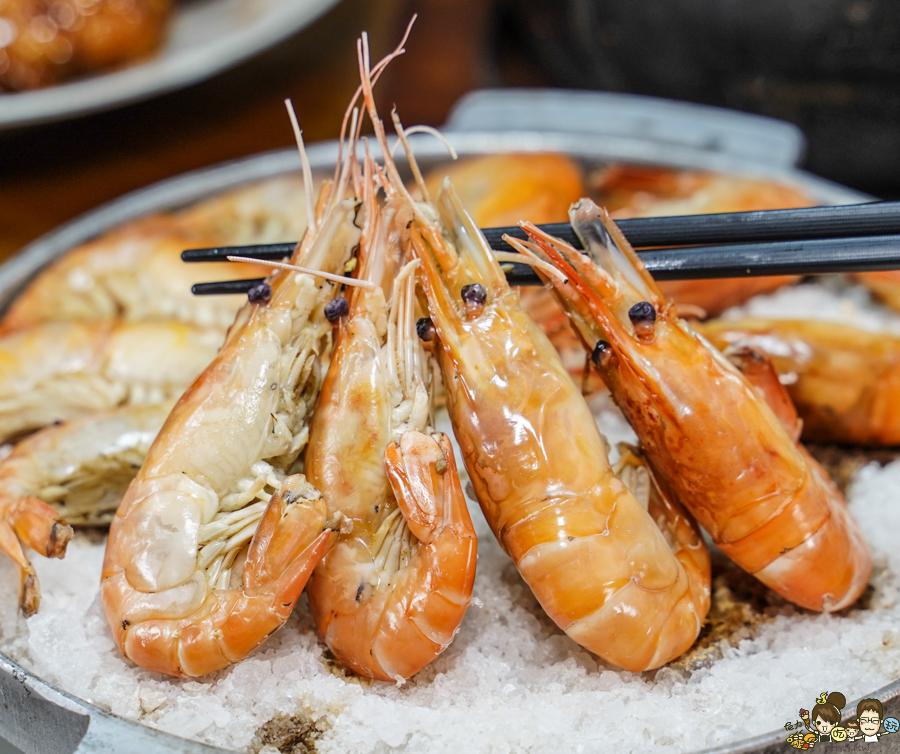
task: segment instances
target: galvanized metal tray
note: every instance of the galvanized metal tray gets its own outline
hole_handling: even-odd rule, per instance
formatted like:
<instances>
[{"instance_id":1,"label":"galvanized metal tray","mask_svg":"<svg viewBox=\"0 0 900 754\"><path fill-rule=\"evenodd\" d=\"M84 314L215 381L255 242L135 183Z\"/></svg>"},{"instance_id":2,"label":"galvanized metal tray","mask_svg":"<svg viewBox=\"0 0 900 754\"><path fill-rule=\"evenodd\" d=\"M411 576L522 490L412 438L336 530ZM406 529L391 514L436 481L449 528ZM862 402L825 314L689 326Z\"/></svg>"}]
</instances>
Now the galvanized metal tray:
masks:
<instances>
[{"instance_id":1,"label":"galvanized metal tray","mask_svg":"<svg viewBox=\"0 0 900 754\"><path fill-rule=\"evenodd\" d=\"M871 197L805 173L795 166L803 151L803 135L790 124L713 108L624 95L538 90L479 91L461 100L442 130L461 156L507 152L553 151L567 154L592 166L616 160L664 166L708 170L779 180L799 188L824 205L868 201ZM208 754L224 750L166 734L112 714L56 688L0 653L0 735L28 754L98 754L102 752ZM0 269L0 308L6 307L18 291L45 266L70 249L126 221L151 213L179 208L237 186L301 170L299 158L294 150L279 150L189 173L139 190L88 213L29 244ZM785 751L785 733L781 729L745 741L708 750L702 754L766 754ZM448 159L445 149L436 139L419 135L411 139L418 160L425 166ZM307 149L313 170L331 172L337 157L337 143L321 143ZM900 680L871 693L885 704L885 716L900 717Z\"/></svg>"}]
</instances>

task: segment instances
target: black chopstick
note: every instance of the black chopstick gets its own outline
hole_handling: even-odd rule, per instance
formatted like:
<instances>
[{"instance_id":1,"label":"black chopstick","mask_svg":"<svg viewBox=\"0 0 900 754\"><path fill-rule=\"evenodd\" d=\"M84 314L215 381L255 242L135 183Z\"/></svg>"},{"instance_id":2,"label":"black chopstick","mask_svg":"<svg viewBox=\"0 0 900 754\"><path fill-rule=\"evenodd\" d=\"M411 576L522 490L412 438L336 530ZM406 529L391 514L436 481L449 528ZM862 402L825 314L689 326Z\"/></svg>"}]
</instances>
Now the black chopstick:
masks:
<instances>
[{"instance_id":1,"label":"black chopstick","mask_svg":"<svg viewBox=\"0 0 900 754\"><path fill-rule=\"evenodd\" d=\"M616 222L634 247L666 246L839 238L900 234L900 202L874 202L865 204L701 215L625 219ZM291 255L296 243L285 243L235 247L219 247L186 250L182 255L184 262L201 262L223 260L228 254L275 260ZM500 251L514 251L501 237L505 234L524 240L527 236L519 227L489 228L483 231L492 249ZM548 233L580 248L580 242L568 222L540 226Z\"/></svg>"},{"instance_id":2,"label":"black chopstick","mask_svg":"<svg viewBox=\"0 0 900 754\"><path fill-rule=\"evenodd\" d=\"M900 235L889 235L703 246L645 249L638 252L648 271L658 280L708 279L712 278L861 272L900 269ZM245 292L261 279L195 284L191 291L197 295ZM510 285L539 285L543 283L528 265L515 263L504 266Z\"/></svg>"}]
</instances>

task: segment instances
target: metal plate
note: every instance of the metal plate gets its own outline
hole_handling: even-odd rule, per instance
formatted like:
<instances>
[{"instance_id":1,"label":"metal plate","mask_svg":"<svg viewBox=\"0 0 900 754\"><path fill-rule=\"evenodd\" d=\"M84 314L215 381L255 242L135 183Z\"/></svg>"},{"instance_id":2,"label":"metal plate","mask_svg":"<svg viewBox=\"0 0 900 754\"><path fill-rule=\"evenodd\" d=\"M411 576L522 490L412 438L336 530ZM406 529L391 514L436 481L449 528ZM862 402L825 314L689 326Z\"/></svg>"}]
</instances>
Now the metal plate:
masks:
<instances>
[{"instance_id":1,"label":"metal plate","mask_svg":"<svg viewBox=\"0 0 900 754\"><path fill-rule=\"evenodd\" d=\"M623 160L675 167L713 170L778 180L802 189L821 204L844 204L871 200L868 196L797 170L791 162L802 152L802 141L776 121L776 131L766 130L764 119L754 119L764 141L772 145L777 138L788 138L788 148L767 152L780 155L766 163L746 140L754 138L750 129L742 142L716 137L709 123L709 108L678 105L678 117L684 119L686 140L645 138L626 133L600 133L609 108L620 113L637 99L645 109L653 100L605 94L592 105L583 100L581 124L569 131L527 130L529 108L518 108L507 93L499 93L502 99L480 93L461 102L444 133L461 156L506 152L554 151L570 155L590 165ZM176 752L180 754L211 754L223 750L172 736L111 714L59 690L0 653L0 734L28 754L82 754L111 751L133 754ZM44 266L74 247L122 223L148 213L174 209L243 184L300 170L300 161L295 150L280 150L186 174L135 192L92 211L33 242L0 269L0 307L7 306L17 291ZM778 730L748 740L707 750L701 754L767 754L785 751L784 730ZM418 135L409 140L423 168L447 159L446 149L434 138ZM335 142L312 145L308 151L313 170L332 172L338 151ZM872 693L885 704L885 714L900 717L900 680ZM494 111L497 103L517 113L515 123L521 130L504 130ZM672 103L658 101L659 124L647 123L648 134L658 133ZM567 96L585 97L583 93L557 92L552 97L554 108L564 108ZM546 112L535 111L535 118L547 127ZM640 116L646 120L654 118L652 107ZM522 93L534 108L534 92ZM451 130L454 125L486 130ZM705 129L707 137L697 140L698 129ZM733 143L739 144L738 155L728 146Z\"/></svg>"},{"instance_id":2,"label":"metal plate","mask_svg":"<svg viewBox=\"0 0 900 754\"><path fill-rule=\"evenodd\" d=\"M105 73L40 90L0 95L0 129L65 119L91 112L109 109L183 87L209 77L269 47L305 27L339 0L195 0L189 3L176 3L171 25L162 48L148 61L121 70Z\"/></svg>"}]
</instances>

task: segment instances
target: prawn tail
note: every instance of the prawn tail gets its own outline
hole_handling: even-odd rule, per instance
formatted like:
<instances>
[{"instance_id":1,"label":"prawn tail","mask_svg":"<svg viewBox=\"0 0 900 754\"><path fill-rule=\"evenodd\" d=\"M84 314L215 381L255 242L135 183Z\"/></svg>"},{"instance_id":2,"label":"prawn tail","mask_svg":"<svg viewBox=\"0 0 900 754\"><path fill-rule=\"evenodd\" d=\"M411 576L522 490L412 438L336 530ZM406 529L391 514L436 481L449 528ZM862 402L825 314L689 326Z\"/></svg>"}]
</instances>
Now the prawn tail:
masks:
<instances>
[{"instance_id":1,"label":"prawn tail","mask_svg":"<svg viewBox=\"0 0 900 754\"><path fill-rule=\"evenodd\" d=\"M7 556L16 566L20 576L19 605L26 618L38 611L41 597L38 577L23 549L23 543L48 558L63 558L68 544L74 536L73 528L57 518L57 512L43 501L35 497L18 497L3 493L0 497L0 510L2 514L0 521L0 552Z\"/></svg>"},{"instance_id":2,"label":"prawn tail","mask_svg":"<svg viewBox=\"0 0 900 754\"><path fill-rule=\"evenodd\" d=\"M320 494L299 474L286 478L267 506L249 545L240 584L229 589L210 589L202 572L197 570L190 580L173 588L155 593L138 591L130 586L121 568L110 568L103 584L102 593L108 616L116 617L111 624L115 639L127 657L146 669L182 677L199 677L224 668L248 655L284 624L315 566L333 543L334 535L326 526L326 509Z\"/></svg>"},{"instance_id":3,"label":"prawn tail","mask_svg":"<svg viewBox=\"0 0 900 754\"><path fill-rule=\"evenodd\" d=\"M797 445L810 472L810 494L820 501L821 521L799 543L785 541L785 551L753 574L775 591L795 603L812 610L833 611L849 606L860 596L868 581L871 571L871 556L858 525L848 511L844 497L821 466L802 445ZM785 388L780 382L770 358L752 346L739 344L725 350L725 354L761 395L796 443L802 430L802 423ZM732 549L725 547L726 554Z\"/></svg>"},{"instance_id":4,"label":"prawn tail","mask_svg":"<svg viewBox=\"0 0 900 754\"><path fill-rule=\"evenodd\" d=\"M377 642L372 652L388 678L408 678L426 665L448 646L459 627L469 603L474 582L476 558L476 538L461 487L449 439L443 434L431 435L416 431L408 431L385 449L385 464L389 480L400 510L410 530L420 543L410 569L406 569L408 585L399 598L392 598L385 613L387 624L397 629L382 651Z\"/></svg>"},{"instance_id":5,"label":"prawn tail","mask_svg":"<svg viewBox=\"0 0 900 754\"><path fill-rule=\"evenodd\" d=\"M801 453L810 469L811 482L825 499L828 514L820 526L800 543L790 548L753 575L772 589L794 603L811 610L830 612L840 610L854 603L864 591L871 575L872 565L870 552L858 524L850 514L844 498L821 466L800 446Z\"/></svg>"},{"instance_id":6,"label":"prawn tail","mask_svg":"<svg viewBox=\"0 0 900 754\"><path fill-rule=\"evenodd\" d=\"M273 495L262 517L249 547L243 575L244 590L250 597L273 591L278 597L293 606L312 570L327 550L325 544L332 540L331 531L326 526L327 507L321 493L300 473L285 478L280 489Z\"/></svg>"}]
</instances>

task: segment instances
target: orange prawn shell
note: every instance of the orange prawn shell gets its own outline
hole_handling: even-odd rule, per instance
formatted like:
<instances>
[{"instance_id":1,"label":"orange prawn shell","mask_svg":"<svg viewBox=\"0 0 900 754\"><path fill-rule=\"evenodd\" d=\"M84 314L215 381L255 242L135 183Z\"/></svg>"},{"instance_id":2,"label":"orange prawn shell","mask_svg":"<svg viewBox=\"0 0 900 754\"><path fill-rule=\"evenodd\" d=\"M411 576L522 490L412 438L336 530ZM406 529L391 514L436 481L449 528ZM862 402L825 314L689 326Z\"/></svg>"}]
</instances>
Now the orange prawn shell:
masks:
<instances>
[{"instance_id":1,"label":"orange prawn shell","mask_svg":"<svg viewBox=\"0 0 900 754\"><path fill-rule=\"evenodd\" d=\"M568 156L551 153L512 153L464 159L432 170L425 178L426 186L432 195L437 194L445 177L449 176L461 199L476 222L482 227L500 227L510 225L527 218L537 223L565 222L569 206L585 194L584 180L580 166Z\"/></svg>"},{"instance_id":2,"label":"orange prawn shell","mask_svg":"<svg viewBox=\"0 0 900 754\"><path fill-rule=\"evenodd\" d=\"M829 609L855 600L871 572L871 559L855 525L847 518L842 499L825 476L785 432L772 430L781 423L745 380L700 343L687 329L662 317L657 321L655 341L648 344L628 344L619 350L603 376L639 437L652 465L663 479L676 480L678 498L685 501L725 554L792 601L812 609ZM788 564L795 569L789 585L778 581ZM696 399L697 383L707 386L702 403ZM814 557L799 563L795 559L813 549ZM739 498L734 498L735 481L739 481ZM704 439L693 443L688 438Z\"/></svg>"},{"instance_id":3,"label":"orange prawn shell","mask_svg":"<svg viewBox=\"0 0 900 754\"><path fill-rule=\"evenodd\" d=\"M614 663L633 671L656 667L683 653L694 641L708 606L708 562L698 553L696 562L674 557L661 534L607 464L605 446L587 406L544 335L528 316L515 308L516 293L507 290L500 303L473 321L451 331L434 318L443 347L438 349L454 428L477 496L489 525L550 617L576 641ZM652 619L661 612L670 622ZM680 569L687 566L693 578Z\"/></svg>"},{"instance_id":4,"label":"orange prawn shell","mask_svg":"<svg viewBox=\"0 0 900 754\"><path fill-rule=\"evenodd\" d=\"M638 436L656 475L701 523L724 552L774 590L801 606L817 610L838 610L858 599L871 573L871 556L858 526L849 515L843 498L818 466L810 461L787 429L752 384L673 313L639 259L606 212L589 201L572 207L572 223L589 246L591 259L529 224L524 226L543 254L565 275L565 283L554 278L550 281L586 340L596 342L595 362L614 398Z\"/></svg>"}]
</instances>

